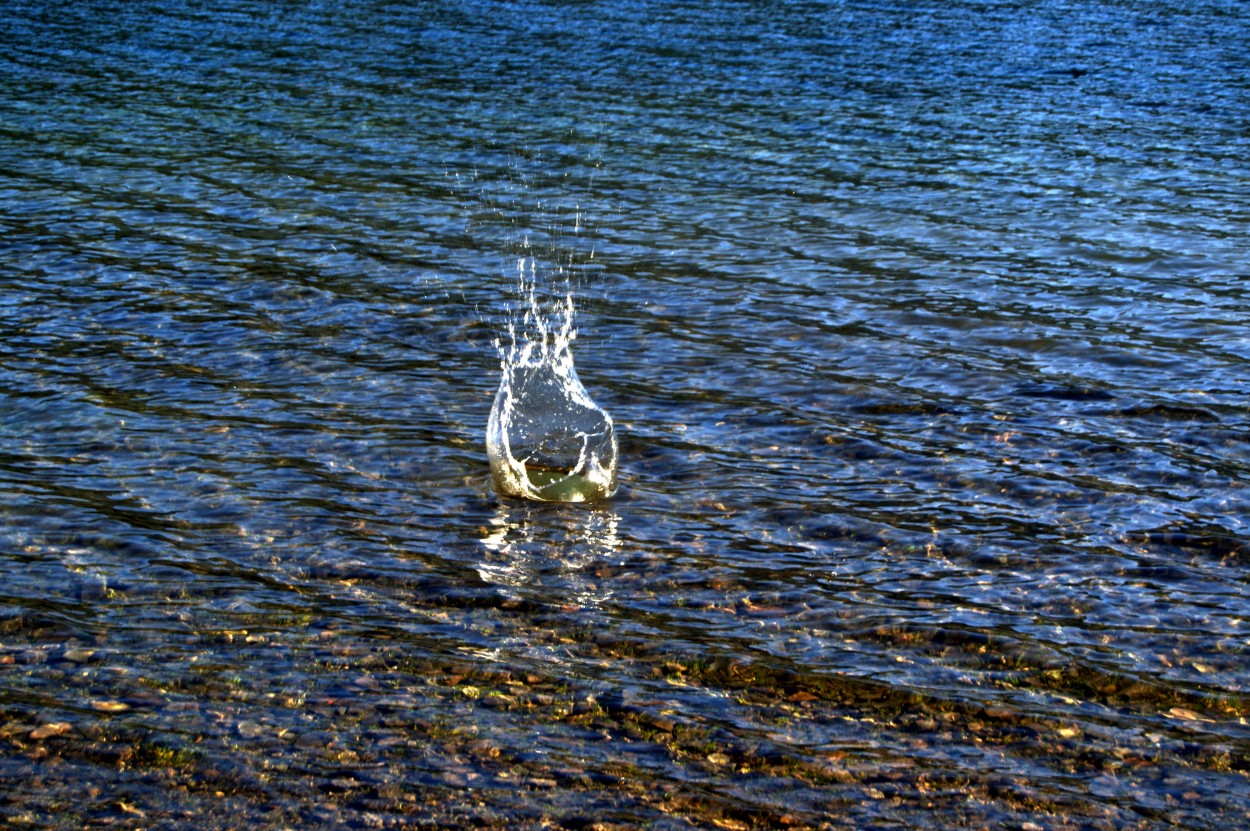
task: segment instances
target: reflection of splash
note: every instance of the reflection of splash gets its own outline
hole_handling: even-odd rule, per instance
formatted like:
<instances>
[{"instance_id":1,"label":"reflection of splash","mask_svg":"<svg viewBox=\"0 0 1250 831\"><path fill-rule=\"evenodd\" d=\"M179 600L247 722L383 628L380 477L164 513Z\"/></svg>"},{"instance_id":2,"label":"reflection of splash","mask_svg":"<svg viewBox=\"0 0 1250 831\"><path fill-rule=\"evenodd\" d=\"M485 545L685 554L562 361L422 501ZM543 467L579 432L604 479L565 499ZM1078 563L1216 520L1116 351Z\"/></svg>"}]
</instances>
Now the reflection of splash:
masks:
<instances>
[{"instance_id":1,"label":"reflection of splash","mask_svg":"<svg viewBox=\"0 0 1250 831\"><path fill-rule=\"evenodd\" d=\"M618 531L621 516L609 507L555 510L522 503L501 502L482 541L485 553L479 572L483 579L521 597L528 596L545 603L554 601L591 609L604 602L611 594L594 573L596 564L610 562L620 550Z\"/></svg>"}]
</instances>

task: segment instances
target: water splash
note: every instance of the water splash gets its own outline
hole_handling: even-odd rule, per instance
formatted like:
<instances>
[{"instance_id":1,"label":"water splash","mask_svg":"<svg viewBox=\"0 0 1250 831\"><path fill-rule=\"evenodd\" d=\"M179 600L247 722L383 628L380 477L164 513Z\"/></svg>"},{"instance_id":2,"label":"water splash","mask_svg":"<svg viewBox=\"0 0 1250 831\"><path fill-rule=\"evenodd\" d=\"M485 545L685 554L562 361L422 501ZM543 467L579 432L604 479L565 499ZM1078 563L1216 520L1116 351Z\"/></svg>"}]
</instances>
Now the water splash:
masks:
<instances>
[{"instance_id":1,"label":"water splash","mask_svg":"<svg viewBox=\"0 0 1250 831\"><path fill-rule=\"evenodd\" d=\"M538 263L533 256L521 256L517 265L522 314L513 314L508 323L509 343L497 342L501 358L501 380L488 423L486 439L494 487L500 494L543 501L577 502L603 500L616 492L618 447L613 422L608 413L595 404L579 380L574 367L571 344L575 338L573 297L566 284L562 298L546 305L541 298Z\"/></svg>"}]
</instances>

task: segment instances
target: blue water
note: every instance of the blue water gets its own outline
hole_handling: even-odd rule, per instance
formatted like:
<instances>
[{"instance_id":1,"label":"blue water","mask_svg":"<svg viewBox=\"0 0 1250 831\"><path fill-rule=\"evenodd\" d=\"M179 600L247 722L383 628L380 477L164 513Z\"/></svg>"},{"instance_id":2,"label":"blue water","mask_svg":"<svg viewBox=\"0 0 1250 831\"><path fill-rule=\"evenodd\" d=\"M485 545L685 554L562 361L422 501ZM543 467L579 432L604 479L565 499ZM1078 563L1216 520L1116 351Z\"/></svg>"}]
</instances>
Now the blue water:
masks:
<instances>
[{"instance_id":1,"label":"blue water","mask_svg":"<svg viewBox=\"0 0 1250 831\"><path fill-rule=\"evenodd\" d=\"M822 2L108 3L16 3L0 11L0 817L48 828L104 823L257 827L1202 828L1250 823L1247 626L1250 615L1250 210L1250 20L1238 2ZM551 297L576 297L580 380L617 421L621 491L597 507L527 504L493 495L483 441L507 329L520 255L533 256Z\"/></svg>"}]
</instances>

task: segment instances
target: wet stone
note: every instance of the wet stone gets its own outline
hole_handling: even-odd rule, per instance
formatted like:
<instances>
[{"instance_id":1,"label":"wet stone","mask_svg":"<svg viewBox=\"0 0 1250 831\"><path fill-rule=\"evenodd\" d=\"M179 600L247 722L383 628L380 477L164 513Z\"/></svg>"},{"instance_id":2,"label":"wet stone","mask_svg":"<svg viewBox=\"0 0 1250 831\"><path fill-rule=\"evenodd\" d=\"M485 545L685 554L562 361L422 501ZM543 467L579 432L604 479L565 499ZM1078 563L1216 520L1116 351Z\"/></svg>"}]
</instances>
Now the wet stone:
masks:
<instances>
[{"instance_id":1,"label":"wet stone","mask_svg":"<svg viewBox=\"0 0 1250 831\"><path fill-rule=\"evenodd\" d=\"M40 649L29 649L18 653L15 657L15 663L27 665L40 664L47 662L48 658L48 654L46 650Z\"/></svg>"},{"instance_id":2,"label":"wet stone","mask_svg":"<svg viewBox=\"0 0 1250 831\"><path fill-rule=\"evenodd\" d=\"M124 712L131 709L131 705L125 702L109 700L98 700L90 702L89 706L94 710L105 713L117 713Z\"/></svg>"},{"instance_id":3,"label":"wet stone","mask_svg":"<svg viewBox=\"0 0 1250 831\"><path fill-rule=\"evenodd\" d=\"M243 738L248 739L255 738L262 735L266 732L265 726L253 721L243 721L238 723L236 728L239 735Z\"/></svg>"},{"instance_id":4,"label":"wet stone","mask_svg":"<svg viewBox=\"0 0 1250 831\"><path fill-rule=\"evenodd\" d=\"M310 731L298 735L295 740L295 746L302 748L325 748L332 744L335 738L333 734L325 731Z\"/></svg>"},{"instance_id":5,"label":"wet stone","mask_svg":"<svg viewBox=\"0 0 1250 831\"><path fill-rule=\"evenodd\" d=\"M106 579L100 575L91 575L84 579L80 587L80 597L83 602L92 602L104 599L108 596L108 584Z\"/></svg>"},{"instance_id":6,"label":"wet stone","mask_svg":"<svg viewBox=\"0 0 1250 831\"><path fill-rule=\"evenodd\" d=\"M325 789L329 792L335 792L344 793L358 789L362 786L361 782L352 776L341 776L330 779L325 785Z\"/></svg>"},{"instance_id":7,"label":"wet stone","mask_svg":"<svg viewBox=\"0 0 1250 831\"><path fill-rule=\"evenodd\" d=\"M10 723L0 724L0 739L5 739L11 736L23 734L28 734L35 728L29 725L18 722L8 722Z\"/></svg>"},{"instance_id":8,"label":"wet stone","mask_svg":"<svg viewBox=\"0 0 1250 831\"><path fill-rule=\"evenodd\" d=\"M42 725L30 732L29 737L31 740L38 741L54 737L62 736L72 731L72 725L66 722L53 722Z\"/></svg>"}]
</instances>

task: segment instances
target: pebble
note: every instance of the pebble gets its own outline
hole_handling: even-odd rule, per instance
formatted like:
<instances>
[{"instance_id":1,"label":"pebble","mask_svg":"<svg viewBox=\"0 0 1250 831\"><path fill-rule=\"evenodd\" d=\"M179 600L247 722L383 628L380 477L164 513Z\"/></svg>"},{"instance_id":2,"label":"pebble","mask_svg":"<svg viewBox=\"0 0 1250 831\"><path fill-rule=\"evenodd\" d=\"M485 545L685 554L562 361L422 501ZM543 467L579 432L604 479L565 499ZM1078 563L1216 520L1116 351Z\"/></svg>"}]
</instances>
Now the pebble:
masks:
<instances>
[{"instance_id":1,"label":"pebble","mask_svg":"<svg viewBox=\"0 0 1250 831\"><path fill-rule=\"evenodd\" d=\"M0 739L6 738L23 733L28 733L33 729L31 726L22 724L17 722L10 722L0 726Z\"/></svg>"},{"instance_id":2,"label":"pebble","mask_svg":"<svg viewBox=\"0 0 1250 831\"><path fill-rule=\"evenodd\" d=\"M29 733L29 738L37 741L52 737L63 735L72 731L72 725L66 722L52 722L36 728Z\"/></svg>"},{"instance_id":3,"label":"pebble","mask_svg":"<svg viewBox=\"0 0 1250 831\"><path fill-rule=\"evenodd\" d=\"M370 675L362 675L354 679L353 684L360 689L375 691L379 689L381 685L377 679Z\"/></svg>"},{"instance_id":4,"label":"pebble","mask_svg":"<svg viewBox=\"0 0 1250 831\"><path fill-rule=\"evenodd\" d=\"M323 748L328 746L332 742L333 737L330 733L322 731L309 731L298 736L295 741L296 746L303 748Z\"/></svg>"},{"instance_id":5,"label":"pebble","mask_svg":"<svg viewBox=\"0 0 1250 831\"><path fill-rule=\"evenodd\" d=\"M485 756L491 758L498 758L501 754L501 748L495 743L489 740L483 739L470 742L466 745L467 749L480 756Z\"/></svg>"},{"instance_id":6,"label":"pebble","mask_svg":"<svg viewBox=\"0 0 1250 831\"><path fill-rule=\"evenodd\" d=\"M252 721L242 721L237 724L236 729L240 736L244 738L255 738L261 735L265 732L265 728L262 724Z\"/></svg>"},{"instance_id":7,"label":"pebble","mask_svg":"<svg viewBox=\"0 0 1250 831\"><path fill-rule=\"evenodd\" d=\"M106 578L101 575L91 575L86 577L80 587L80 599L86 602L93 602L106 598L108 593L108 586Z\"/></svg>"},{"instance_id":8,"label":"pebble","mask_svg":"<svg viewBox=\"0 0 1250 831\"><path fill-rule=\"evenodd\" d=\"M124 712L132 708L126 702L106 700L90 701L90 707L98 712L115 713Z\"/></svg>"},{"instance_id":9,"label":"pebble","mask_svg":"<svg viewBox=\"0 0 1250 831\"><path fill-rule=\"evenodd\" d=\"M18 653L15 657L16 664L38 664L45 663L48 659L48 654L45 650L39 649L29 649Z\"/></svg>"},{"instance_id":10,"label":"pebble","mask_svg":"<svg viewBox=\"0 0 1250 831\"><path fill-rule=\"evenodd\" d=\"M347 792L361 787L361 782L351 776L334 777L329 780L327 789L333 791Z\"/></svg>"}]
</instances>

